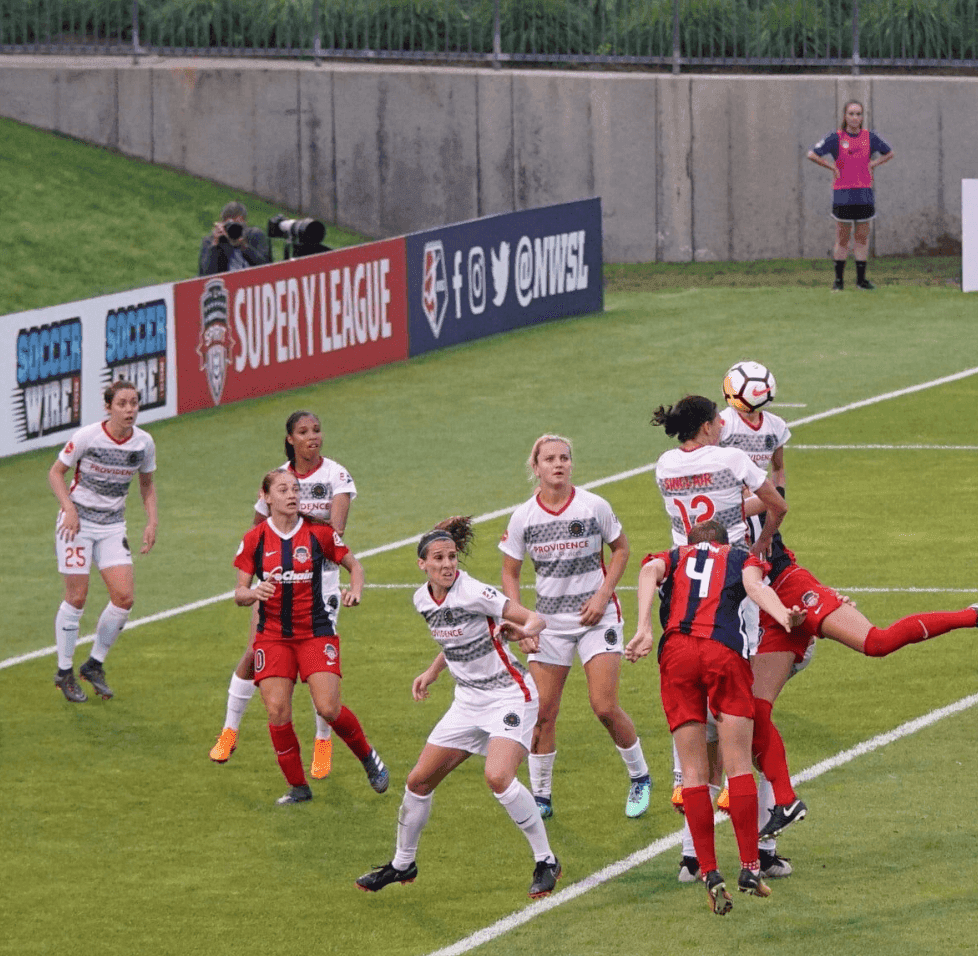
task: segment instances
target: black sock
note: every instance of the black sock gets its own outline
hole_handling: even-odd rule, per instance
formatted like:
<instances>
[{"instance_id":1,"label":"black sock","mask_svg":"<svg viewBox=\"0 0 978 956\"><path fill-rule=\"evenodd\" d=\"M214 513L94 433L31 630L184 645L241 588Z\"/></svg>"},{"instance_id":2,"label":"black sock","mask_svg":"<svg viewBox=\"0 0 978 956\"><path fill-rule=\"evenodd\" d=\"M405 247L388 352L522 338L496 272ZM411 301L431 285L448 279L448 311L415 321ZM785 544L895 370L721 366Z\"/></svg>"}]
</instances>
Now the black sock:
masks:
<instances>
[{"instance_id":1,"label":"black sock","mask_svg":"<svg viewBox=\"0 0 978 956\"><path fill-rule=\"evenodd\" d=\"M836 281L842 282L846 263L846 259L840 260L835 259L834 262Z\"/></svg>"},{"instance_id":2,"label":"black sock","mask_svg":"<svg viewBox=\"0 0 978 956\"><path fill-rule=\"evenodd\" d=\"M856 262L857 280L857 285L866 281L866 262L857 260Z\"/></svg>"}]
</instances>

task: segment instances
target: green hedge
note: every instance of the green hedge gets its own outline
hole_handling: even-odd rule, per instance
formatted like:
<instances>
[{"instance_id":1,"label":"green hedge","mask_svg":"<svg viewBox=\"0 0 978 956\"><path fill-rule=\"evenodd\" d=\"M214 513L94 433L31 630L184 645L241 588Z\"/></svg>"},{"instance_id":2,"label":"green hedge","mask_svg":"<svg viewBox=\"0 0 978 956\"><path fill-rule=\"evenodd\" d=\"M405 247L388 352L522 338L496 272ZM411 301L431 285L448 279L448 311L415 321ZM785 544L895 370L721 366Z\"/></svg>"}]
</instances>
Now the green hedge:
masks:
<instances>
[{"instance_id":1,"label":"green hedge","mask_svg":"<svg viewBox=\"0 0 978 956\"><path fill-rule=\"evenodd\" d=\"M267 51L311 50L317 19L324 50L487 54L493 52L494 0L139 0L138 29L142 46L157 49L249 49ZM721 59L847 58L852 55L853 0L680 0L680 45L682 57ZM500 0L501 48L505 54L549 56L562 55L672 57L674 0ZM859 5L860 53L863 58L970 59L978 58L978 0L861 0ZM132 43L132 0L0 0L0 43L7 45L127 45Z\"/></svg>"}]
</instances>

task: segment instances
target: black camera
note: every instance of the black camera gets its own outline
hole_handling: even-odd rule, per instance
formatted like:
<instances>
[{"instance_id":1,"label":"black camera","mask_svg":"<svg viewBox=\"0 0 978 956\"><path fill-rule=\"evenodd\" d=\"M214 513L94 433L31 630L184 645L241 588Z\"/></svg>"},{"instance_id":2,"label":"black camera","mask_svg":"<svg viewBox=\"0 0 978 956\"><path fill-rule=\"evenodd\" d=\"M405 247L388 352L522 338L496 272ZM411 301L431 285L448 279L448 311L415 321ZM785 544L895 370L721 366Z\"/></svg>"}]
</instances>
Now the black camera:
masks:
<instances>
[{"instance_id":1,"label":"black camera","mask_svg":"<svg viewBox=\"0 0 978 956\"><path fill-rule=\"evenodd\" d=\"M330 248L322 243L327 227L321 222L312 218L298 219L290 219L281 214L268 220L267 234L269 239L283 239L286 243L284 258L286 259L330 251Z\"/></svg>"},{"instance_id":2,"label":"black camera","mask_svg":"<svg viewBox=\"0 0 978 956\"><path fill-rule=\"evenodd\" d=\"M223 223L224 232L230 241L237 241L242 237L244 230L244 226L239 222L233 220Z\"/></svg>"}]
</instances>

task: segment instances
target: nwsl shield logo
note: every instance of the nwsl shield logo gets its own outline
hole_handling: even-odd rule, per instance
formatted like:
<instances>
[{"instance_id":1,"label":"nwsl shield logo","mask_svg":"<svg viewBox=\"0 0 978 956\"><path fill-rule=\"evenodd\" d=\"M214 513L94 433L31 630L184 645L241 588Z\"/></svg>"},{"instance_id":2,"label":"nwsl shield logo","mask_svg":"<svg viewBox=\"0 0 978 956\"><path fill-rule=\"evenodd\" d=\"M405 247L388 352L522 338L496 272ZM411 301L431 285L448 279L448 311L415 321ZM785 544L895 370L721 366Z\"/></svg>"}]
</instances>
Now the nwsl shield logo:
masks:
<instances>
[{"instance_id":1,"label":"nwsl shield logo","mask_svg":"<svg viewBox=\"0 0 978 956\"><path fill-rule=\"evenodd\" d=\"M227 367L230 363L235 344L228 321L228 292L223 280L218 278L208 282L201 297L201 330L197 351L201 359L200 370L205 372L210 392L215 406L220 404L226 380Z\"/></svg>"},{"instance_id":2,"label":"nwsl shield logo","mask_svg":"<svg viewBox=\"0 0 978 956\"><path fill-rule=\"evenodd\" d=\"M448 303L448 288L444 248L440 240L427 242L424 248L423 263L422 303L423 309L435 338L439 337Z\"/></svg>"}]
</instances>

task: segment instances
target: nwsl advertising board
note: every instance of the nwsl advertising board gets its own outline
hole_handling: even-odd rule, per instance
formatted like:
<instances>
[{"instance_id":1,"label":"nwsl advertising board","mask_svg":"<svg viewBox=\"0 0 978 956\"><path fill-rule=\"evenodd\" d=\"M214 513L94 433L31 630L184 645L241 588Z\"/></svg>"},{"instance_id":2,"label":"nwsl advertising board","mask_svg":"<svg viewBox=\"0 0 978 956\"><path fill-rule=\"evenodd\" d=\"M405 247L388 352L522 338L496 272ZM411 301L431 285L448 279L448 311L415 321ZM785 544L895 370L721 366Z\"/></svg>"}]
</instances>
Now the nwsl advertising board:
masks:
<instances>
[{"instance_id":1,"label":"nwsl advertising board","mask_svg":"<svg viewBox=\"0 0 978 956\"><path fill-rule=\"evenodd\" d=\"M404 238L399 238L180 283L173 288L177 322L178 412L183 413L289 389L404 359L408 354Z\"/></svg>"},{"instance_id":2,"label":"nwsl advertising board","mask_svg":"<svg viewBox=\"0 0 978 956\"><path fill-rule=\"evenodd\" d=\"M6 316L0 328L0 349L5 367L0 379L4 384L5 414L0 415L0 457L64 443L76 428L104 418L103 389L114 380L127 379L135 384L140 396L140 424L176 415L176 371L172 360L174 351L174 319L172 283Z\"/></svg>"},{"instance_id":3,"label":"nwsl advertising board","mask_svg":"<svg viewBox=\"0 0 978 956\"><path fill-rule=\"evenodd\" d=\"M411 356L555 318L603 311L601 198L587 200L484 218L407 236Z\"/></svg>"}]
</instances>

